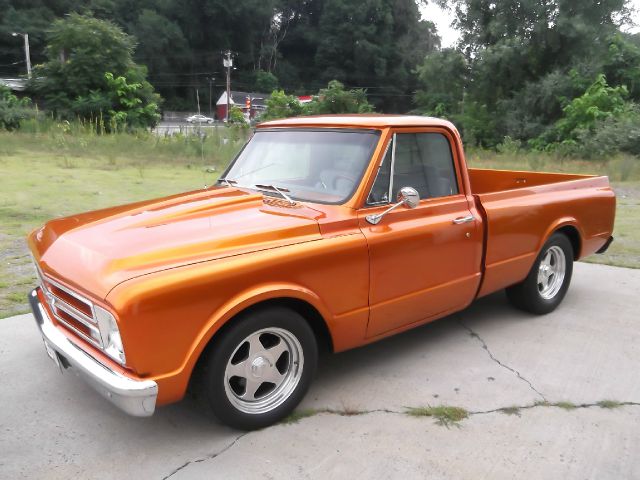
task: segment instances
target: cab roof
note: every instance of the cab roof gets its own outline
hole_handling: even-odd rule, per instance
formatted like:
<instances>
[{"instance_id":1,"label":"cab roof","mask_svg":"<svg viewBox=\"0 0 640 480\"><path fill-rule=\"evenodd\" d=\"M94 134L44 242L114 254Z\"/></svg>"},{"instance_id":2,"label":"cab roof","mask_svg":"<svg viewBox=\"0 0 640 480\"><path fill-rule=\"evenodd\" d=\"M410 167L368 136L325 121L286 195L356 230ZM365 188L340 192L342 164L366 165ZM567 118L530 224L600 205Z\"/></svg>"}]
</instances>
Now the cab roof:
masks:
<instances>
[{"instance_id":1,"label":"cab roof","mask_svg":"<svg viewBox=\"0 0 640 480\"><path fill-rule=\"evenodd\" d=\"M449 122L445 120L432 117L405 115L379 114L350 114L348 115L332 115L306 116L275 120L260 123L256 128L287 127L301 127L305 126L322 127L341 127L364 128L373 128L378 129L390 127L443 127L455 131L455 127Z\"/></svg>"}]
</instances>

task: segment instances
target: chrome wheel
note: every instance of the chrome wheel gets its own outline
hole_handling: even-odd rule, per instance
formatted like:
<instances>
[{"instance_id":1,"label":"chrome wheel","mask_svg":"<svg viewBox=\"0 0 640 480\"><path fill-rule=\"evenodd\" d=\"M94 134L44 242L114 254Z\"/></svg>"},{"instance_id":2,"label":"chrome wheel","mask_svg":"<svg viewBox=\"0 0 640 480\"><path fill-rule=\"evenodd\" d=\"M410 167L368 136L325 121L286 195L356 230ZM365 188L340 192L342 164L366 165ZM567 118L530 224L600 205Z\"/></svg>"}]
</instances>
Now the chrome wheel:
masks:
<instances>
[{"instance_id":1,"label":"chrome wheel","mask_svg":"<svg viewBox=\"0 0 640 480\"><path fill-rule=\"evenodd\" d=\"M545 299L549 300L555 297L562 287L564 281L566 269L566 258L563 250L558 246L553 246L548 249L539 265L537 277L537 285L540 296Z\"/></svg>"},{"instance_id":2,"label":"chrome wheel","mask_svg":"<svg viewBox=\"0 0 640 480\"><path fill-rule=\"evenodd\" d=\"M301 378L304 364L304 356L300 341L290 332L281 328L272 327L259 330L246 337L236 348L227 362L224 377L224 389L230 403L241 412L252 414L263 414L271 411L285 402L296 388Z\"/></svg>"}]
</instances>

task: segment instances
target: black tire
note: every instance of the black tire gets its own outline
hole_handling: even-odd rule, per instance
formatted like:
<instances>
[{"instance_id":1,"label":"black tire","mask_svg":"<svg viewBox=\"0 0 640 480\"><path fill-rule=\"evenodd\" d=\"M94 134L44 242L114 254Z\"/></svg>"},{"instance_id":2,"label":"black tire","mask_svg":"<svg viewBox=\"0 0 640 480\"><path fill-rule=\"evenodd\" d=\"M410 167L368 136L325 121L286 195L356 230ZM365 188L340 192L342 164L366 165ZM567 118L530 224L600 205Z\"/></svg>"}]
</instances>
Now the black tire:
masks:
<instances>
[{"instance_id":1,"label":"black tire","mask_svg":"<svg viewBox=\"0 0 640 480\"><path fill-rule=\"evenodd\" d=\"M318 357L318 348L314 333L305 319L295 311L282 307L268 307L248 312L235 320L231 327L210 348L200 378L203 383L205 398L214 415L223 423L242 430L255 430L274 424L289 415L304 397L315 374ZM266 376L281 374L285 379L279 384L269 382ZM241 376L228 376L227 367L242 369ZM255 342L256 337L263 350L255 349L249 339ZM248 390L259 381L260 385L254 395ZM280 348L289 348L285 352L277 353ZM258 402L266 402L266 406L261 406ZM240 397L248 394L247 400ZM264 399L270 399L271 405ZM268 393L261 397L263 391Z\"/></svg>"},{"instance_id":2,"label":"black tire","mask_svg":"<svg viewBox=\"0 0 640 480\"><path fill-rule=\"evenodd\" d=\"M569 287L572 275L574 254L572 245L568 238L562 233L554 233L544 245L534 263L531 270L525 280L522 283L506 288L507 297L511 304L522 310L539 315L550 313L561 303ZM560 275L551 273L551 277L547 277L546 284L544 279L539 283L539 273L544 267L543 262L549 258L556 258L556 262L559 262L560 250L564 256L564 273L560 285L554 285L554 288L544 288L554 281L559 281ZM553 279L553 275L557 275L556 280ZM551 269L558 268L551 265Z\"/></svg>"}]
</instances>

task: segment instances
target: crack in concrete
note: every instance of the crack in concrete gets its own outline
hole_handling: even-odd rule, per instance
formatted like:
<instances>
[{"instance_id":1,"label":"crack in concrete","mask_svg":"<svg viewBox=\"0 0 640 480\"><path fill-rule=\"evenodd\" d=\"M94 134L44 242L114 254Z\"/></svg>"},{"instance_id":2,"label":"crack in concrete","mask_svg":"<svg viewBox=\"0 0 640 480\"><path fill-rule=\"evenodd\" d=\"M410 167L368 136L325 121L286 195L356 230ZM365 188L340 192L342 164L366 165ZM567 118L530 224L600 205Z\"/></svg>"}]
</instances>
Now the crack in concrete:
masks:
<instances>
[{"instance_id":1,"label":"crack in concrete","mask_svg":"<svg viewBox=\"0 0 640 480\"><path fill-rule=\"evenodd\" d=\"M551 407L560 408L567 411L596 407L613 410L623 406L640 406L640 402L626 401L621 402L615 401L613 406L604 406L605 401L590 403L573 404L569 402L553 402L543 401L524 405L514 405L506 407L499 407L494 409L478 411L467 411L467 415L478 415L496 413L504 413L513 410L527 410L542 407L548 408ZM292 422L281 423L281 425L289 425L319 414L324 414L340 416L358 416L376 413L383 413L399 415L408 415L408 411L415 407L404 407L405 411L401 411L386 409L379 409L352 411L348 412L327 408L317 409L311 414Z\"/></svg>"},{"instance_id":2,"label":"crack in concrete","mask_svg":"<svg viewBox=\"0 0 640 480\"><path fill-rule=\"evenodd\" d=\"M537 395L541 397L544 402L547 402L545 395L535 388L531 382L526 378L517 370L507 365L495 357L484 340L480 335L465 324L462 320L458 320L458 324L468 331L471 336L476 339L482 344L482 348L486 351L488 355L495 363L504 368L510 371L515 374L518 378L526 383L532 391L534 391Z\"/></svg>"},{"instance_id":3,"label":"crack in concrete","mask_svg":"<svg viewBox=\"0 0 640 480\"><path fill-rule=\"evenodd\" d=\"M602 401L592 403L568 404L571 406L564 406L566 402L546 402L538 402L521 406L517 405L506 407L502 407L489 410L479 411L469 411L467 415L480 415L496 413L506 413L512 410L515 415L520 410L527 410L542 407L554 407L563 409L569 411L579 409L586 409L596 407L612 410L624 406L640 406L640 402L624 401L626 402L615 402L615 405L610 407L604 406Z\"/></svg>"},{"instance_id":4,"label":"crack in concrete","mask_svg":"<svg viewBox=\"0 0 640 480\"><path fill-rule=\"evenodd\" d=\"M611 402L612 406L604 406L607 401L603 401L591 403L573 404L566 402L560 402L552 403L546 401L519 406L502 407L489 410L477 411L466 411L468 416L477 415L483 415L495 413L505 413L512 412L517 415L519 410L527 410L542 407L551 407L562 408L566 410L583 409L598 407L602 408L613 409L624 406L640 406L640 402L627 401L621 402ZM340 410L328 408L314 409L312 414L306 416L291 422L282 422L276 425L286 426L316 415L323 414L350 417L377 413L381 413L397 415L408 415L409 407L405 407L406 411L401 411L386 409L358 410ZM194 463L199 463L215 459L231 449L240 439L253 432L244 432L236 437L233 441L219 451L197 459L187 461L162 479L165 480L171 477L183 469ZM564 405L570 405L570 407L562 406Z\"/></svg>"},{"instance_id":5,"label":"crack in concrete","mask_svg":"<svg viewBox=\"0 0 640 480\"><path fill-rule=\"evenodd\" d=\"M171 477L181 470L194 463L200 463L206 461L211 460L218 457L226 452L230 449L242 438L252 432L244 432L236 437L234 440L222 449L218 451L203 457L194 460L190 460L186 462L180 466L164 477L162 480L165 480Z\"/></svg>"}]
</instances>

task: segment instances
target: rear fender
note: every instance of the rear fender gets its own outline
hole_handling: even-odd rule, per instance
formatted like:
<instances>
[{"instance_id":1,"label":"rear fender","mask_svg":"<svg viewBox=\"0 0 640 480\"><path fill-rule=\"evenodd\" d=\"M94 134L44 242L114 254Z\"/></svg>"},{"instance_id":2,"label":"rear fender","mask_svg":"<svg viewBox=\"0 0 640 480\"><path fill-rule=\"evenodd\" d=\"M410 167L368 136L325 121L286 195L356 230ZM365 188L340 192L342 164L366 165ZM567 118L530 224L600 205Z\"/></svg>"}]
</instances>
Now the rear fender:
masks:
<instances>
[{"instance_id":1,"label":"rear fender","mask_svg":"<svg viewBox=\"0 0 640 480\"><path fill-rule=\"evenodd\" d=\"M583 231L579 225L578 221L573 217L566 216L558 219L549 226L545 232L541 237L540 241L537 247L537 252L541 251L544 245L553 234L558 230L564 227L570 226L576 229L578 233L580 241L580 245L582 245L585 237ZM574 252L574 258L581 258L581 252Z\"/></svg>"}]
</instances>

